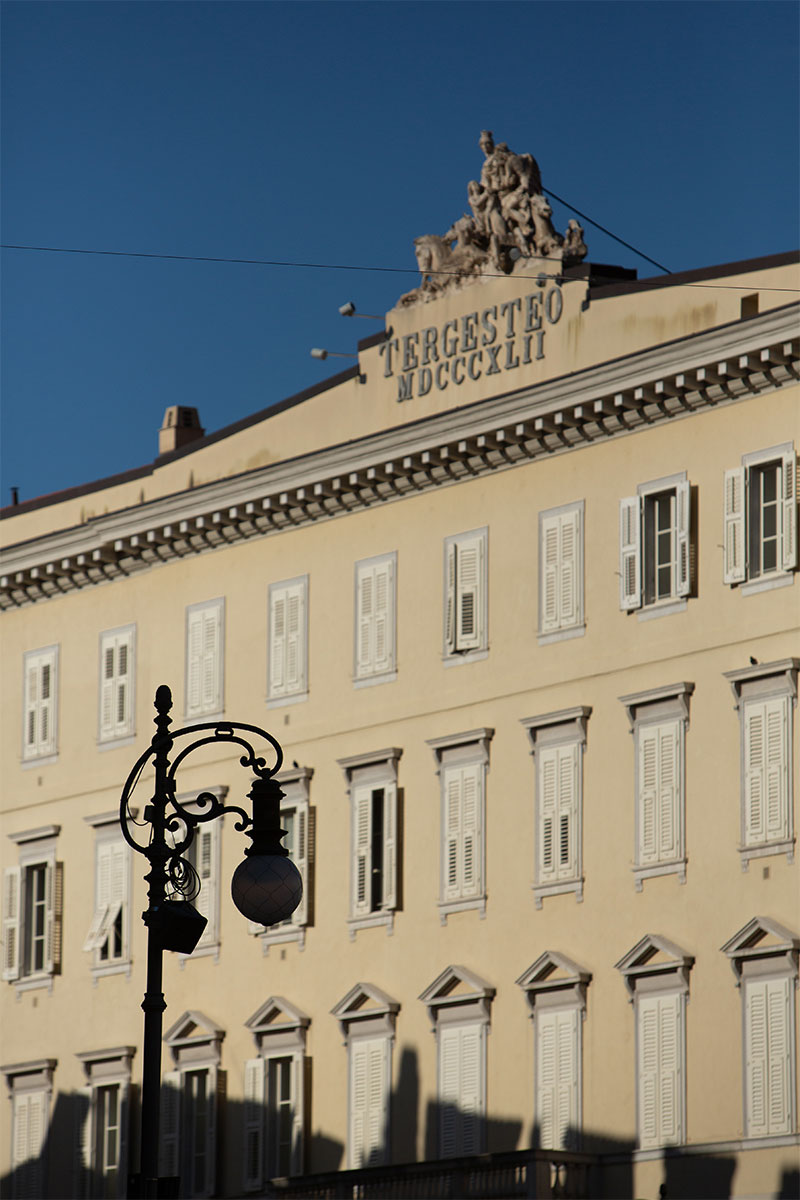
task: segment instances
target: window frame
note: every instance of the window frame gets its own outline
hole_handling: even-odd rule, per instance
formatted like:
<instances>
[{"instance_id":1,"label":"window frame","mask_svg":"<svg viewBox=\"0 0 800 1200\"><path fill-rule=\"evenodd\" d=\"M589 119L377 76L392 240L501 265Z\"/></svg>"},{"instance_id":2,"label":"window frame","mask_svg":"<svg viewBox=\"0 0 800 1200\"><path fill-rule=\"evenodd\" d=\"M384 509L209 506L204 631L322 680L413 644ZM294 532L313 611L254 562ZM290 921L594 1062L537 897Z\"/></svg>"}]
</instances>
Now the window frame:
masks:
<instances>
[{"instance_id":1,"label":"window frame","mask_svg":"<svg viewBox=\"0 0 800 1200\"><path fill-rule=\"evenodd\" d=\"M303 882L303 897L298 907L287 920L271 926L264 926L256 922L249 922L248 927L251 934L259 937L264 955L268 956L271 946L296 943L300 952L305 948L307 928L313 923L314 891L314 854L316 810L310 805L310 786L314 773L313 768L299 767L283 770L275 777L283 791L280 808L282 822L289 811L294 812L303 831L304 853L296 854L296 848L288 847L290 856L300 872Z\"/></svg>"},{"instance_id":2,"label":"window frame","mask_svg":"<svg viewBox=\"0 0 800 1200\"><path fill-rule=\"evenodd\" d=\"M794 860L796 836L794 825L794 786L793 738L794 710L797 705L797 684L800 658L788 658L769 663L753 664L745 668L722 673L731 685L740 724L739 748L740 768L740 844L738 848L743 872L747 871L751 860L785 853L790 864ZM747 761L748 729L748 710L771 702L782 706L783 748L786 754L781 766L783 785L780 799L782 828L778 835L755 841L748 840L748 814L751 798L748 794L748 765ZM767 796L764 792L764 827L768 830Z\"/></svg>"},{"instance_id":3,"label":"window frame","mask_svg":"<svg viewBox=\"0 0 800 1200\"><path fill-rule=\"evenodd\" d=\"M13 1200L20 1197L49 1195L49 1145L50 1111L53 1089L53 1076L58 1061L53 1058L43 1058L38 1060L1 1066L0 1072L5 1075L11 1101L10 1176L6 1178L10 1185L8 1196ZM21 1118L20 1108L33 1102L38 1106L41 1123L38 1152L21 1159L17 1158L18 1124ZM27 1164L33 1164L29 1170L25 1170Z\"/></svg>"},{"instance_id":4,"label":"window frame","mask_svg":"<svg viewBox=\"0 0 800 1200\"><path fill-rule=\"evenodd\" d=\"M132 923L132 851L120 832L118 812L114 811L83 818L95 832L93 852L94 870L93 917L83 947L83 951L92 953L91 972L96 982L102 976L123 973L129 977L132 969L131 943ZM98 895L100 888L100 861L103 855L117 850L122 872L119 909L112 922L110 915L112 901L101 907ZM103 958L102 949L114 935L117 918L119 919L120 954ZM104 932L108 935L101 944L99 939Z\"/></svg>"},{"instance_id":5,"label":"window frame","mask_svg":"<svg viewBox=\"0 0 800 1200\"><path fill-rule=\"evenodd\" d=\"M388 936L394 932L395 913L400 909L400 886L402 881L400 810L398 782L398 764L403 752L398 746L383 749L336 760L344 772L350 816L350 880L348 924L350 939L354 940L358 930L385 925ZM366 840L368 857L374 852L373 804L375 791L384 792L382 806L381 901L374 909L367 897L371 889L371 876L366 858L364 870L365 899L362 904L358 898L359 864L362 857L359 845L360 831L363 827L359 814L366 811Z\"/></svg>"},{"instance_id":6,"label":"window frame","mask_svg":"<svg viewBox=\"0 0 800 1200\"><path fill-rule=\"evenodd\" d=\"M686 884L688 858L686 844L686 735L689 725L690 699L695 687L693 682L682 681L618 698L625 707L634 743L634 842L633 871L636 890L641 893L645 879L676 873L680 884ZM670 726L675 734L673 816L675 853L670 856L649 858L644 847L646 820L646 790L643 766L643 739L654 730ZM658 789L653 801L653 833L661 828L663 816L661 806L663 789Z\"/></svg>"},{"instance_id":7,"label":"window frame","mask_svg":"<svg viewBox=\"0 0 800 1200\"><path fill-rule=\"evenodd\" d=\"M58 761L60 644L52 645L25 652L23 656L22 704L21 763L23 767L41 766ZM48 727L48 736L43 740L38 734L31 743L28 737L30 718L33 712L37 734L40 723L42 700L32 699L30 694L32 670L39 670L46 666L50 667Z\"/></svg>"},{"instance_id":8,"label":"window frame","mask_svg":"<svg viewBox=\"0 0 800 1200\"><path fill-rule=\"evenodd\" d=\"M43 987L52 992L54 976L61 971L63 909L63 864L56 859L57 843L61 828L58 824L9 834L8 838L19 847L17 863L4 870L3 921L4 957L2 979L14 983L18 992ZM44 898L40 902L43 906L42 934L35 933L30 905L28 873L39 868L44 868ZM42 968L31 968L31 960L36 957L33 942L43 939Z\"/></svg>"},{"instance_id":9,"label":"window frame","mask_svg":"<svg viewBox=\"0 0 800 1200\"><path fill-rule=\"evenodd\" d=\"M476 661L488 655L488 525L483 527L449 536L444 539L443 570L443 660L445 666ZM471 636L458 630L462 622L463 606L458 602L463 593L459 588L458 558L472 545L476 548L477 560L476 572L477 578L473 588L468 589L462 585L464 593L469 589L474 595L475 631Z\"/></svg>"},{"instance_id":10,"label":"window frame","mask_svg":"<svg viewBox=\"0 0 800 1200\"><path fill-rule=\"evenodd\" d=\"M84 1111L79 1114L76 1142L76 1179L75 1196L83 1198L106 1192L99 1192L94 1182L105 1178L105 1172L97 1161L97 1150L102 1130L100 1100L105 1088L118 1087L118 1160L116 1168L116 1197L127 1196L128 1172L128 1149L130 1141L130 1099L131 1065L135 1050L134 1046L121 1046L105 1050L91 1051L76 1054L84 1069L87 1085L79 1090L78 1095L85 1103Z\"/></svg>"},{"instance_id":11,"label":"window frame","mask_svg":"<svg viewBox=\"0 0 800 1200\"><path fill-rule=\"evenodd\" d=\"M585 635L585 606L584 577L585 543L584 536L585 500L581 499L573 502L538 512L538 567L539 577L538 600L538 644L544 645ZM574 563L575 619L569 622L558 612L554 618L548 618L548 583L550 576L548 537L548 527L557 522L558 560L554 569L555 577L553 592L555 597L561 597L564 568L564 560L561 551L563 539L562 530L568 516L573 518L575 543L574 552ZM560 611L560 603L556 598L555 607Z\"/></svg>"},{"instance_id":12,"label":"window frame","mask_svg":"<svg viewBox=\"0 0 800 1200\"><path fill-rule=\"evenodd\" d=\"M358 560L354 565L354 602L353 685L357 688L394 681L397 676L397 551ZM386 616L386 634L387 652L385 665L374 666L375 654L371 653L365 657L362 653L362 625L366 622L363 613L363 579L368 572L375 573L385 566L388 572ZM374 647L376 635L373 629L369 636L372 651ZM377 628L378 614L376 609L371 624ZM370 666L369 659L374 660Z\"/></svg>"},{"instance_id":13,"label":"window frame","mask_svg":"<svg viewBox=\"0 0 800 1200\"><path fill-rule=\"evenodd\" d=\"M742 455L740 466L725 470L723 482L723 583L732 586L740 586L743 596L778 587L792 585L798 564L797 533L797 460L794 442L787 442ZM753 510L763 511L753 504L752 476L773 464L778 466L776 512L778 517L776 533L776 567L766 572L753 563Z\"/></svg>"},{"instance_id":14,"label":"window frame","mask_svg":"<svg viewBox=\"0 0 800 1200\"><path fill-rule=\"evenodd\" d=\"M487 897L486 856L486 810L487 778L489 767L489 746L495 729L484 727L427 741L433 752L440 783L440 892L438 904L441 924L446 924L449 916L455 913L470 910L477 910L481 918L485 917ZM477 871L477 879L470 895L465 894L463 885L458 896L448 885L448 780L453 773L462 771L466 768L474 769L477 785L476 808L476 826L477 854L473 853L472 861ZM464 847L463 821L459 821L459 840ZM458 849L459 860L463 858L462 851Z\"/></svg>"},{"instance_id":15,"label":"window frame","mask_svg":"<svg viewBox=\"0 0 800 1200\"><path fill-rule=\"evenodd\" d=\"M209 720L224 714L225 678L225 596L188 605L185 611L185 654L184 711L185 719L191 721L201 719ZM207 701L203 701L203 688L202 675L204 651L200 652L198 669L201 676L199 684L200 699L196 705L191 703L193 665L194 657L192 653L192 623L196 618L214 614L213 621L216 627L217 642L214 653L216 660L214 664L215 684L213 697Z\"/></svg>"},{"instance_id":16,"label":"window frame","mask_svg":"<svg viewBox=\"0 0 800 1200\"><path fill-rule=\"evenodd\" d=\"M542 909L544 897L553 895L575 893L577 903L583 900L585 878L583 870L583 761L586 747L588 719L592 711L591 706L576 706L571 708L522 719L521 723L527 734L534 763L534 824L533 881L531 885L537 909ZM569 864L573 869L559 876L558 868L553 873L554 877L546 879L543 874L543 778L545 766L553 754L559 755L566 747L573 747L574 797L570 805L574 814L573 827L569 836L574 849L574 862ZM560 813L560 808L556 799L556 807Z\"/></svg>"},{"instance_id":17,"label":"window frame","mask_svg":"<svg viewBox=\"0 0 800 1200\"><path fill-rule=\"evenodd\" d=\"M161 1106L162 1118L159 1175L181 1176L180 1195L189 1198L211 1197L216 1193L220 1159L218 1152L220 1120L219 1101L224 1082L224 1073L220 1068L222 1040L225 1031L198 1010L189 1010L183 1014L164 1035L164 1041L172 1053L174 1068L163 1074ZM191 1147L194 1130L186 1100L189 1078L204 1076L205 1124L204 1179L202 1187L193 1186L195 1182L193 1164L191 1171L191 1187L187 1180Z\"/></svg>"},{"instance_id":18,"label":"window frame","mask_svg":"<svg viewBox=\"0 0 800 1200\"><path fill-rule=\"evenodd\" d=\"M305 1174L305 1136L308 1109L306 1090L307 1061L305 1056L309 1016L282 997L272 996L246 1021L245 1026L252 1034L258 1055L244 1063L244 1155L243 1188L245 1192L260 1191L266 1179L273 1178L269 1157L270 1121L268 1098L268 1082L269 1064L283 1059L291 1059L291 1082L293 1089L292 1145L289 1176L296 1176Z\"/></svg>"},{"instance_id":19,"label":"window frame","mask_svg":"<svg viewBox=\"0 0 800 1200\"><path fill-rule=\"evenodd\" d=\"M688 473L684 471L639 484L635 495L623 498L619 501L619 540L620 610L627 612L638 611L639 620L651 619L684 611L692 591L693 505ZM670 594L662 598L650 598L657 591L655 578L657 558L648 516L654 502L664 493L674 493L674 519L672 540L673 548L671 568L673 582ZM649 580L652 560L653 580Z\"/></svg>"},{"instance_id":20,"label":"window frame","mask_svg":"<svg viewBox=\"0 0 800 1200\"><path fill-rule=\"evenodd\" d=\"M305 574L294 578L271 583L268 588L267 617L268 638L267 643L267 707L273 708L306 701L309 695L309 575ZM275 633L275 606L282 595L286 600L294 589L300 596L297 640L298 654L298 676L296 684L275 684L273 668ZM287 626L283 641L288 647L289 631Z\"/></svg>"},{"instance_id":21,"label":"window frame","mask_svg":"<svg viewBox=\"0 0 800 1200\"><path fill-rule=\"evenodd\" d=\"M136 695L136 625L134 623L101 632L98 641L98 711L97 740L98 746L105 749L118 746L132 741L135 735ZM104 694L107 682L105 671L106 656L110 648L115 660L121 644L127 647L127 663L124 716L122 720L114 719L104 723ZM112 711L119 712L119 679L115 669L110 681L112 694L111 705Z\"/></svg>"}]
</instances>

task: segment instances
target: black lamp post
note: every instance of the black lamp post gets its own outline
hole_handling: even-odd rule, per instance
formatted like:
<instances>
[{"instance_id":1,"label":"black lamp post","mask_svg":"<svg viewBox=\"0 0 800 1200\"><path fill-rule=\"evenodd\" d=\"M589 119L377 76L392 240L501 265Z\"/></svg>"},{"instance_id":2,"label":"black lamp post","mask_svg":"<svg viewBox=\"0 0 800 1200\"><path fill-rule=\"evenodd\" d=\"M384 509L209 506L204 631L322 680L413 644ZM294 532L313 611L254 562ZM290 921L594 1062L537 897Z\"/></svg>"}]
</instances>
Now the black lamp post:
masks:
<instances>
[{"instance_id":1,"label":"black lamp post","mask_svg":"<svg viewBox=\"0 0 800 1200\"><path fill-rule=\"evenodd\" d=\"M147 751L137 760L123 788L120 807L120 824L127 843L149 859L148 906L142 917L148 930L146 991L143 999L144 1023L140 1165L140 1194L150 1200L159 1196L158 1178L162 1016L166 1006L162 989L163 950L192 953L207 923L190 902L199 893L199 879L190 862L182 856L193 842L196 826L231 812L239 817L234 826L253 840L232 878L232 899L243 916L262 925L274 924L290 916L302 899L302 878L280 841L287 831L280 829L280 800L283 794L275 778L284 758L280 744L270 734L256 726L224 722L200 723L170 732L172 699L170 689L162 684L155 693L156 732ZM240 763L256 774L248 794L252 801L252 818L240 807L223 805L213 793L199 793L192 812L176 799L176 772L189 754L203 746L233 743L242 748ZM137 825L128 808L134 787L149 759L155 773L154 792L144 811L144 826L150 830L146 841L136 841L130 830ZM270 768L250 743L257 738L266 740L276 761ZM169 756L176 741L190 737L171 763Z\"/></svg>"}]
</instances>

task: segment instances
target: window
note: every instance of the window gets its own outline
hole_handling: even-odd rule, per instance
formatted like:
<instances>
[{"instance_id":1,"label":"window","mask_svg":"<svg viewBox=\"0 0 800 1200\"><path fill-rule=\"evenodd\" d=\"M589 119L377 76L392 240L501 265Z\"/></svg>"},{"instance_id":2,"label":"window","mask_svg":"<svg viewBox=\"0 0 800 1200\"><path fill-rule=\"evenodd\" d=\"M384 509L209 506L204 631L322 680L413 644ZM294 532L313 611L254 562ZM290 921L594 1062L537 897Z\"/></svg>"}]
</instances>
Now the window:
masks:
<instances>
[{"instance_id":1,"label":"window","mask_svg":"<svg viewBox=\"0 0 800 1200\"><path fill-rule=\"evenodd\" d=\"M681 606L690 592L691 576L690 547L691 509L690 487L685 472L640 485L636 495L620 500L620 609L627 611L643 608L653 610L668 605L670 612Z\"/></svg>"},{"instance_id":2,"label":"window","mask_svg":"<svg viewBox=\"0 0 800 1200\"><path fill-rule=\"evenodd\" d=\"M24 720L22 761L39 760L55 756L57 752L57 707L59 646L53 646L26 653L24 657Z\"/></svg>"},{"instance_id":3,"label":"window","mask_svg":"<svg viewBox=\"0 0 800 1200\"><path fill-rule=\"evenodd\" d=\"M347 1045L348 1061L348 1118L347 1165L349 1169L382 1165L388 1161L390 1141L390 1101L392 1077L392 1051L398 1003L372 984L357 984L331 1012L339 1021Z\"/></svg>"},{"instance_id":4,"label":"window","mask_svg":"<svg viewBox=\"0 0 800 1200\"><path fill-rule=\"evenodd\" d=\"M218 1095L222 1089L222 1073L219 1067L221 1042L225 1032L201 1012L194 1010L183 1014L164 1036L164 1041L171 1049L176 1069L164 1074L161 1101L161 1138L159 1176L180 1176L179 1195L192 1198L213 1196L216 1192Z\"/></svg>"},{"instance_id":5,"label":"window","mask_svg":"<svg viewBox=\"0 0 800 1200\"><path fill-rule=\"evenodd\" d=\"M754 918L721 948L731 960L737 985L741 988L744 1020L743 1065L744 1126L747 1137L771 1137L794 1133L796 1129L795 1098L796 1031L795 1024L795 993L797 981L797 954L800 938L771 918Z\"/></svg>"},{"instance_id":6,"label":"window","mask_svg":"<svg viewBox=\"0 0 800 1200\"><path fill-rule=\"evenodd\" d=\"M244 1086L245 1102L245 1136L244 1187L246 1191L260 1190L265 1180L304 1174L304 1097L306 1032L311 1019L281 997L270 997L246 1023L255 1040L260 1055L245 1062Z\"/></svg>"},{"instance_id":7,"label":"window","mask_svg":"<svg viewBox=\"0 0 800 1200\"><path fill-rule=\"evenodd\" d=\"M306 699L308 692L308 629L307 625L308 603L308 575L269 586L269 657L268 700L276 702Z\"/></svg>"},{"instance_id":8,"label":"window","mask_svg":"<svg viewBox=\"0 0 800 1200\"><path fill-rule=\"evenodd\" d=\"M488 530L485 528L449 537L445 541L444 578L444 655L449 658L485 651L488 645L487 598L487 562Z\"/></svg>"},{"instance_id":9,"label":"window","mask_svg":"<svg viewBox=\"0 0 800 1200\"><path fill-rule=\"evenodd\" d=\"M535 763L536 775L534 881L533 886L537 907L541 908L544 896L574 891L579 902L583 897L582 849L582 796L583 756L586 739L586 724L592 708L582 706L525 719L521 722L527 731Z\"/></svg>"},{"instance_id":10,"label":"window","mask_svg":"<svg viewBox=\"0 0 800 1200\"><path fill-rule=\"evenodd\" d=\"M82 1104L80 1116L80 1135L76 1149L79 1155L75 1195L84 1199L122 1197L127 1195L128 1168L129 1096L133 1047L128 1046L102 1051L86 1052L76 1055L83 1065L88 1083L79 1093Z\"/></svg>"},{"instance_id":11,"label":"window","mask_svg":"<svg viewBox=\"0 0 800 1200\"><path fill-rule=\"evenodd\" d=\"M459 966L450 966L421 994L420 999L427 1005L437 1040L438 1085L437 1092L439 1157L456 1157L481 1153L485 1149L486 1089L486 1044L491 1005L496 990L479 977Z\"/></svg>"},{"instance_id":12,"label":"window","mask_svg":"<svg viewBox=\"0 0 800 1200\"><path fill-rule=\"evenodd\" d=\"M303 896L299 905L288 919L271 926L264 926L252 921L249 926L250 932L260 937L264 954L268 954L272 945L296 942L301 950L305 947L306 929L313 917L313 832L314 810L309 807L310 783L314 773L312 768L299 767L282 770L276 778L284 793L281 803L281 828L287 831L282 843L301 875L303 882Z\"/></svg>"},{"instance_id":13,"label":"window","mask_svg":"<svg viewBox=\"0 0 800 1200\"><path fill-rule=\"evenodd\" d=\"M576 636L584 631L583 558L583 536L584 502L581 501L539 513L539 643L559 640L566 636Z\"/></svg>"},{"instance_id":14,"label":"window","mask_svg":"<svg viewBox=\"0 0 800 1200\"><path fill-rule=\"evenodd\" d=\"M626 708L635 743L635 845L634 870L637 890L642 890L642 880L655 875L678 874L681 884L686 881L685 820L685 737L689 719L689 701L694 689L694 683L682 682L619 698Z\"/></svg>"},{"instance_id":15,"label":"window","mask_svg":"<svg viewBox=\"0 0 800 1200\"><path fill-rule=\"evenodd\" d=\"M128 627L103 633L100 638L99 723L99 742L108 742L133 735L135 719L135 626Z\"/></svg>"},{"instance_id":16,"label":"window","mask_svg":"<svg viewBox=\"0 0 800 1200\"><path fill-rule=\"evenodd\" d=\"M5 1076L11 1095L11 1179L4 1178L4 1191L13 1200L24 1200L49 1195L47 1164L47 1149L51 1100L55 1059L42 1059L35 1061L4 1066L0 1069Z\"/></svg>"},{"instance_id":17,"label":"window","mask_svg":"<svg viewBox=\"0 0 800 1200\"><path fill-rule=\"evenodd\" d=\"M516 982L524 990L534 1023L535 1059L534 1075L535 1117L539 1146L546 1149L574 1150L579 1148L582 1113L582 1028L586 1006L586 990L592 975L563 955L545 951Z\"/></svg>"},{"instance_id":18,"label":"window","mask_svg":"<svg viewBox=\"0 0 800 1200\"><path fill-rule=\"evenodd\" d=\"M753 590L783 582L791 582L790 572L797 567L797 512L795 448L792 442L743 456L742 465L724 472L724 583L731 584L753 582L756 586Z\"/></svg>"},{"instance_id":19,"label":"window","mask_svg":"<svg viewBox=\"0 0 800 1200\"><path fill-rule=\"evenodd\" d=\"M394 922L394 913L398 906L398 808L397 765L402 753L401 748L392 748L338 760L345 774L351 811L351 870L350 933L353 938L357 929L370 925L385 924L392 933Z\"/></svg>"},{"instance_id":20,"label":"window","mask_svg":"<svg viewBox=\"0 0 800 1200\"><path fill-rule=\"evenodd\" d=\"M485 868L485 785L489 759L489 744L494 733L493 729L484 728L428 741L435 755L441 787L441 840L440 915L443 924L451 913L476 907L484 916L486 903Z\"/></svg>"},{"instance_id":21,"label":"window","mask_svg":"<svg viewBox=\"0 0 800 1200\"><path fill-rule=\"evenodd\" d=\"M356 681L383 682L395 677L396 663L396 579L397 557L395 553L380 557L367 559L355 564L355 663L354 676Z\"/></svg>"},{"instance_id":22,"label":"window","mask_svg":"<svg viewBox=\"0 0 800 1200\"><path fill-rule=\"evenodd\" d=\"M130 868L131 850L120 834L118 813L111 812L87 818L87 822L96 830L94 889L95 900L94 913L83 947L84 951L93 954L92 967L95 975L113 973L121 969L130 970Z\"/></svg>"},{"instance_id":23,"label":"window","mask_svg":"<svg viewBox=\"0 0 800 1200\"><path fill-rule=\"evenodd\" d=\"M792 783L793 710L796 703L798 659L792 658L766 664L755 664L743 669L724 673L733 689L741 724L741 837L740 852L743 868L747 869L750 859L783 853L792 861L794 854Z\"/></svg>"},{"instance_id":24,"label":"window","mask_svg":"<svg viewBox=\"0 0 800 1200\"><path fill-rule=\"evenodd\" d=\"M224 599L219 599L190 606L186 609L186 718L192 718L221 714L224 707Z\"/></svg>"},{"instance_id":25,"label":"window","mask_svg":"<svg viewBox=\"0 0 800 1200\"><path fill-rule=\"evenodd\" d=\"M686 1141L686 1077L685 1072L686 1008L689 986L689 975L694 959L664 937L647 935L615 965L624 975L626 987L634 1005L636 1032L637 1129L639 1148L646 1149L667 1145L680 1145Z\"/></svg>"},{"instance_id":26,"label":"window","mask_svg":"<svg viewBox=\"0 0 800 1200\"><path fill-rule=\"evenodd\" d=\"M3 920L4 955L3 962L3 978L23 986L52 985L52 976L60 970L62 919L62 864L55 861L56 843L61 826L48 826L8 835L19 847L19 865L7 868L4 873Z\"/></svg>"}]
</instances>

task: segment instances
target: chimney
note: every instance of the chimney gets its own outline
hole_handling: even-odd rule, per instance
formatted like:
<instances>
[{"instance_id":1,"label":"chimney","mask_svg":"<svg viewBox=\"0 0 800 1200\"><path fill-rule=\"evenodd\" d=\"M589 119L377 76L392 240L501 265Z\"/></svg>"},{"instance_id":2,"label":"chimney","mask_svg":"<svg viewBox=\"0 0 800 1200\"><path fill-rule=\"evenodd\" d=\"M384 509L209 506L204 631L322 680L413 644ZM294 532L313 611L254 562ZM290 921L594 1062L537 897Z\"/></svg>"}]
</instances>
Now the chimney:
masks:
<instances>
[{"instance_id":1,"label":"chimney","mask_svg":"<svg viewBox=\"0 0 800 1200\"><path fill-rule=\"evenodd\" d=\"M167 408L164 415L162 426L159 432L159 455L163 455L178 449L191 442L203 437L205 432L200 423L198 411L195 407L176 405Z\"/></svg>"}]
</instances>

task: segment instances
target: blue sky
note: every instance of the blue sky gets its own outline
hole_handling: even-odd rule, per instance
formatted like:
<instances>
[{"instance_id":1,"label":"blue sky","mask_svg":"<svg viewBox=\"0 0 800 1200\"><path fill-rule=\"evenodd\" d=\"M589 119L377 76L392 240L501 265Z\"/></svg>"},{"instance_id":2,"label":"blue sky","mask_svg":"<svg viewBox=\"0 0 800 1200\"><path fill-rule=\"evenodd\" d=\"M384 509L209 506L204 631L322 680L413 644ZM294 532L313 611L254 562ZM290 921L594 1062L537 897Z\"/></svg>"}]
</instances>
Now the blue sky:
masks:
<instances>
[{"instance_id":1,"label":"blue sky","mask_svg":"<svg viewBox=\"0 0 800 1200\"><path fill-rule=\"evenodd\" d=\"M383 313L416 282L413 238L443 231L466 208L466 183L480 174L480 129L537 158L547 188L674 271L785 251L798 246L798 6L792 2L446 2L317 2L15 3L2 5L2 243L224 258L251 258L409 271L331 270L2 250L1 504L17 485L21 501L152 461L164 408L175 403L195 405L209 432L320 381L343 364L310 360L311 345L346 351L380 325L340 318L337 308L351 298L363 312ZM657 271L587 225L589 260L636 266L642 277ZM570 213L555 203L556 227L563 228Z\"/></svg>"}]
</instances>

